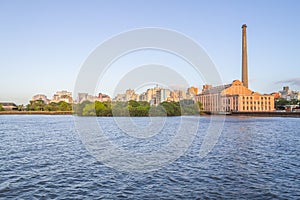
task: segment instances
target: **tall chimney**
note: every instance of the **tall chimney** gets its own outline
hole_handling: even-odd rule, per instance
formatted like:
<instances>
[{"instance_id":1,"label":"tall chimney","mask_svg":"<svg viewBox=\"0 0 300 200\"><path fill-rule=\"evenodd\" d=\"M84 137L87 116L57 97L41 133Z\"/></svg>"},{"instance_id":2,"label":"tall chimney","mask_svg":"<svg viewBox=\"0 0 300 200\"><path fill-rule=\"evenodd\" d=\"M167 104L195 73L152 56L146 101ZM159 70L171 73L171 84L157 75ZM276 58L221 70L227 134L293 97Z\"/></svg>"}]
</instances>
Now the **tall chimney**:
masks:
<instances>
[{"instance_id":1,"label":"tall chimney","mask_svg":"<svg viewBox=\"0 0 300 200\"><path fill-rule=\"evenodd\" d=\"M248 88L248 74L247 57L247 47L246 32L246 28L247 28L246 24L243 24L242 27L242 81L244 86Z\"/></svg>"}]
</instances>

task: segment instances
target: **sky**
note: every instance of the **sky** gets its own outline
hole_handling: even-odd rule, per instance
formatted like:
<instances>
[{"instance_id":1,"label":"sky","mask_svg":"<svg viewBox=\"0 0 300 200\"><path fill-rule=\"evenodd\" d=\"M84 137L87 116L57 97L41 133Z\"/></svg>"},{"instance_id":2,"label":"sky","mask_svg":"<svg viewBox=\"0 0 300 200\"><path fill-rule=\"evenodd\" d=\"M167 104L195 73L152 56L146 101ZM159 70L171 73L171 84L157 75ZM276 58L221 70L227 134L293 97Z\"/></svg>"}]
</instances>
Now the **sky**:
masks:
<instances>
[{"instance_id":1,"label":"sky","mask_svg":"<svg viewBox=\"0 0 300 200\"><path fill-rule=\"evenodd\" d=\"M174 30L191 38L203 48L214 63L224 82L229 83L236 79L241 79L241 25L247 23L249 88L260 93L269 93L281 90L283 86L288 85L293 90L300 91L300 40L299 35L300 31L299 14L300 0L255 0L251 1L229 0L224 1L220 0L189 0L185 1L175 0L126 0L70 1L66 0L32 1L0 0L0 67L1 71L0 84L0 102L7 101L26 105L34 94L45 94L50 99L56 91L63 90L73 91L77 77L83 64L93 50L111 37L130 30L148 27L155 27ZM118 81L114 74L120 70L115 66L111 73L107 75L106 83L99 82L101 91L112 96L111 86ZM191 84L200 88L204 82L191 74ZM131 65L136 62L132 61Z\"/></svg>"}]
</instances>

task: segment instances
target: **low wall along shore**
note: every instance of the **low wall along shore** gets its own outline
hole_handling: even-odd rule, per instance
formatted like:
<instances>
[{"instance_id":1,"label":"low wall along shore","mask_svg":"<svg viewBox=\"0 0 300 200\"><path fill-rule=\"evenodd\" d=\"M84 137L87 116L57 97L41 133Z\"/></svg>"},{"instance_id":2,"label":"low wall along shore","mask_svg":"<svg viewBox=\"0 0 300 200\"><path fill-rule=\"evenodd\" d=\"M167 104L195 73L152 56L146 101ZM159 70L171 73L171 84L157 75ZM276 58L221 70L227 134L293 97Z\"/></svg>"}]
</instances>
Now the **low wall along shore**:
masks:
<instances>
[{"instance_id":1,"label":"low wall along shore","mask_svg":"<svg viewBox=\"0 0 300 200\"><path fill-rule=\"evenodd\" d=\"M218 115L222 114L234 116L244 116L263 117L300 117L300 112L237 112L221 113L217 113L205 112L202 114L207 115ZM73 111L2 111L1 110L0 115L72 115L74 114Z\"/></svg>"},{"instance_id":2,"label":"low wall along shore","mask_svg":"<svg viewBox=\"0 0 300 200\"><path fill-rule=\"evenodd\" d=\"M11 114L12 115L29 115L33 114L42 115L71 115L74 113L71 111L1 111L0 114L5 115Z\"/></svg>"},{"instance_id":3,"label":"low wall along shore","mask_svg":"<svg viewBox=\"0 0 300 200\"><path fill-rule=\"evenodd\" d=\"M262 117L300 117L300 112L232 112L231 115L236 116L245 116Z\"/></svg>"}]
</instances>

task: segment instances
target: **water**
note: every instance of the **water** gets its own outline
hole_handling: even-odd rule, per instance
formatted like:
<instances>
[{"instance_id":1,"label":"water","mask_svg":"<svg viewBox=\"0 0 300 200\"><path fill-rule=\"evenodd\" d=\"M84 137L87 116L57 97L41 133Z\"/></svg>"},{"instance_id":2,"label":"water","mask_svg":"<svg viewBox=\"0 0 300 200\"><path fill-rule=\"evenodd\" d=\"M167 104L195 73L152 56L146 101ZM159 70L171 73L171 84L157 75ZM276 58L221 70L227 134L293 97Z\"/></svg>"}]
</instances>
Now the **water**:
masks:
<instances>
[{"instance_id":1,"label":"water","mask_svg":"<svg viewBox=\"0 0 300 200\"><path fill-rule=\"evenodd\" d=\"M28 116L0 115L0 135L1 139L0 152L0 199L121 199L125 198L134 199L300 199L300 134L299 118L238 118L228 117L225 122L223 132L213 150L204 158L199 158L199 150L209 123L209 117L200 117L200 128L188 150L174 162L154 171L143 173L119 171L104 164L96 159L86 150L74 125L74 118L70 116L50 116L34 115ZM180 118L176 117L167 118L163 140L163 144L173 136L174 130L171 124L176 124ZM114 135L121 135L121 130L114 126L113 118L98 118L99 123ZM124 148L135 150L134 142L124 136L115 138L116 142ZM150 151L161 147L160 136L152 136L151 144L144 148ZM148 123L146 118L134 118L135 123L141 124ZM144 151L142 143L138 142L137 151Z\"/></svg>"}]
</instances>

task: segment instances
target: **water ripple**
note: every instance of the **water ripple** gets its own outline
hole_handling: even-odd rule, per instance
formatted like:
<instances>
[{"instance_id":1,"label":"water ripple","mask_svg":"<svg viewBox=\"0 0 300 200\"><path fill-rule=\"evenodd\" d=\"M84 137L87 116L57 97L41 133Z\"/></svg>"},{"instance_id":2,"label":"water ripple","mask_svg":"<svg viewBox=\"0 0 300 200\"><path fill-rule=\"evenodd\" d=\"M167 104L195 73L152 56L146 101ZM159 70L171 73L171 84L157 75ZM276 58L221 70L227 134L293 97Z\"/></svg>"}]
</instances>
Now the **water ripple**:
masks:
<instances>
[{"instance_id":1,"label":"water ripple","mask_svg":"<svg viewBox=\"0 0 300 200\"><path fill-rule=\"evenodd\" d=\"M201 117L199 131L193 143L184 155L171 164L156 171L145 173L131 173L119 172L104 165L91 156L80 140L75 128L72 116L2 116L0 118L0 133L1 137L0 156L0 198L7 199L300 199L300 160L299 155L300 135L298 130L300 119L278 118L227 118L221 137L213 150L204 158L199 158L198 153L210 120L205 117ZM112 118L99 118L100 124L109 131L107 133L114 143L134 152L150 152L166 145L173 136L176 129L172 124L178 124L176 117L167 119L165 132L154 136L144 143L141 139L134 139L120 132L119 128L115 126ZM148 123L147 118L138 118L137 122L141 126Z\"/></svg>"}]
</instances>

